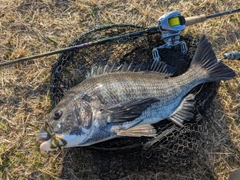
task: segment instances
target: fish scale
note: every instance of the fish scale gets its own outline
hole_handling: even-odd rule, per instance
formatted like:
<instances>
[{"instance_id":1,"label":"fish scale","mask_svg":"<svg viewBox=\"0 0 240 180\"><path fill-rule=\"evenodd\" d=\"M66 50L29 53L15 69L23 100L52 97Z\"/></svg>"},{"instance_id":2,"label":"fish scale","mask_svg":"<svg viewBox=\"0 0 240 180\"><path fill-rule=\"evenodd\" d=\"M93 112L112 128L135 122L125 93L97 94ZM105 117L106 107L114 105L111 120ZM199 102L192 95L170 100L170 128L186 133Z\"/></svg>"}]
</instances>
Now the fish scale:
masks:
<instances>
[{"instance_id":1,"label":"fish scale","mask_svg":"<svg viewBox=\"0 0 240 180\"><path fill-rule=\"evenodd\" d=\"M91 87L92 91L90 95L99 94L105 99L109 98L113 101L117 103L121 103L121 102L130 100L139 99L150 97L154 97L158 98L164 104L168 103L168 99L175 99L176 96L183 96L187 94L185 93L189 91L197 84L199 84L199 80L195 78L184 78L185 76L180 77L168 78L162 78L162 76L157 74L141 73L134 74L134 75L130 72L120 72L118 73L101 75L105 77L92 77L96 79L95 84L101 83L105 85L100 88L96 87ZM82 91L81 88L83 88L84 84L81 85L77 91ZM185 77L190 77L188 72ZM118 102L118 98L123 100ZM96 92L92 89L96 88Z\"/></svg>"}]
</instances>

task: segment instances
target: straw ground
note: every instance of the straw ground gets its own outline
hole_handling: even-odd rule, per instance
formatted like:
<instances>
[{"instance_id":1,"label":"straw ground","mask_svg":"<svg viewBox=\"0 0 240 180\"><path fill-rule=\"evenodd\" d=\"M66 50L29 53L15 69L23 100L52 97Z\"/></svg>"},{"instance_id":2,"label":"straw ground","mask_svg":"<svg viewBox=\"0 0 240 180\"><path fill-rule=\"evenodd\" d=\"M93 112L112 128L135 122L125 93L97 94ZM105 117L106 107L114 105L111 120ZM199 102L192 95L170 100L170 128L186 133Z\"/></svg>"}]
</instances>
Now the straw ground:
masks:
<instances>
[{"instance_id":1,"label":"straw ground","mask_svg":"<svg viewBox=\"0 0 240 180\"><path fill-rule=\"evenodd\" d=\"M156 25L157 18L162 15L173 10L180 10L185 17L203 14L209 14L240 8L240 3L235 0L224 1L212 0L173 0L169 1L151 0L124 0L120 1L108 0L78 0L74 1L54 0L0 0L0 62L41 53L66 47L72 41L81 34L100 25L122 23L129 23L144 26ZM59 179L63 163L64 152L40 152L36 136L50 110L49 87L51 66L55 63L58 56L54 55L27 62L0 68L0 179ZM234 61L224 60L237 74L236 78L227 82L222 82L217 96L214 101L217 131L213 134L214 150L209 153L209 158L212 162L212 167L216 179L227 179L228 174L240 166L239 160L240 142L240 61ZM199 37L205 33L211 42L218 57L222 58L223 53L235 50L240 50L240 13L209 20L186 28L184 33ZM74 171L70 177L75 178Z\"/></svg>"}]
</instances>

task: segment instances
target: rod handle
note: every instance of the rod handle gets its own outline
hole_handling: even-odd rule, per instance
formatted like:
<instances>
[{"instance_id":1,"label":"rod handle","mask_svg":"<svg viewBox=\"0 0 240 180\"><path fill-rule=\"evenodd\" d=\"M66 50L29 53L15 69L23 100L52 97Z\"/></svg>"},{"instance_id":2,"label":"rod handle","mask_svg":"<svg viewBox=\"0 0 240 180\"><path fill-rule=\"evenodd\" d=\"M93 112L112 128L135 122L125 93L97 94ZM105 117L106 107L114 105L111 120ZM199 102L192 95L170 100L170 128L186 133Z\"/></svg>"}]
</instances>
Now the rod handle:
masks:
<instances>
[{"instance_id":1,"label":"rod handle","mask_svg":"<svg viewBox=\"0 0 240 180\"><path fill-rule=\"evenodd\" d=\"M203 22L208 19L206 17L206 16L202 14L203 15L196 16L185 18L186 22L186 26L192 25L198 23Z\"/></svg>"}]
</instances>

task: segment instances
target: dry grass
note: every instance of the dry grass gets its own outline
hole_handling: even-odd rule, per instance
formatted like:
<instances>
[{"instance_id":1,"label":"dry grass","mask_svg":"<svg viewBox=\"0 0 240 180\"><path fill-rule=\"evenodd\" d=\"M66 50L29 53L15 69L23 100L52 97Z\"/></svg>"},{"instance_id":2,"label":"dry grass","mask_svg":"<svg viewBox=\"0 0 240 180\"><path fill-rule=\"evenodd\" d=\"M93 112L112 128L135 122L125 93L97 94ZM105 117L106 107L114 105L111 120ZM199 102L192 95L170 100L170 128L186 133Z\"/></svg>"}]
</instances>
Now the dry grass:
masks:
<instances>
[{"instance_id":1,"label":"dry grass","mask_svg":"<svg viewBox=\"0 0 240 180\"><path fill-rule=\"evenodd\" d=\"M240 2L235 0L224 1L214 0L180 0L163 1L157 0L125 0L120 1L108 0L78 0L74 1L54 0L0 0L0 61L19 58L66 47L72 41L82 33L97 26L112 23L130 23L145 26L156 25L156 20L162 15L170 11L178 9L186 17L201 14L210 14L222 11L239 8ZM49 80L51 67L56 60L57 55L28 62L0 68L0 178L5 179L58 179L63 165L64 152L39 152L39 144L35 138L50 108L49 91ZM234 69L238 76L233 80L222 83L217 97L214 102L216 108L215 115L220 118L217 123L221 129L219 139L216 150L213 154L208 154L213 161L213 168L218 179L226 179L229 173L240 166L239 162L232 156L240 151L240 63L240 61L223 61ZM212 43L218 57L221 58L223 53L234 50L240 50L240 13L214 19L187 28L184 33L198 36L205 33Z\"/></svg>"}]
</instances>

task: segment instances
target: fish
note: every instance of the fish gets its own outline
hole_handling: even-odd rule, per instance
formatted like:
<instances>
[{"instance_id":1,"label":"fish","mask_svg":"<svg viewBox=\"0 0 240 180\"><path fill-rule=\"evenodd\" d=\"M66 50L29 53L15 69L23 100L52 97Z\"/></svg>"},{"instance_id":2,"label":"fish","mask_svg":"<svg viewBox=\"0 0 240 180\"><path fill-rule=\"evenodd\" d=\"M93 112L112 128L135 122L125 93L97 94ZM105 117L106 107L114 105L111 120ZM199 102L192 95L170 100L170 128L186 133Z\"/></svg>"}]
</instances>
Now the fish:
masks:
<instances>
[{"instance_id":1,"label":"fish","mask_svg":"<svg viewBox=\"0 0 240 180\"><path fill-rule=\"evenodd\" d=\"M178 126L183 127L185 122L192 120L194 117L195 95L189 92L199 84L224 80L229 80L235 77L235 72L222 62L217 59L211 44L204 34L200 40L190 66L186 72L178 76L174 76L176 69L160 61L153 61L148 68L133 68L131 65L119 68L112 68L107 65L96 69L93 68L88 77L76 86L68 90L64 96L56 106L50 113L44 125L37 136L37 140L41 142L40 150L49 151L64 148L89 146L115 138L126 137L155 137L157 133L153 125L161 120L168 119Z\"/></svg>"}]
</instances>

